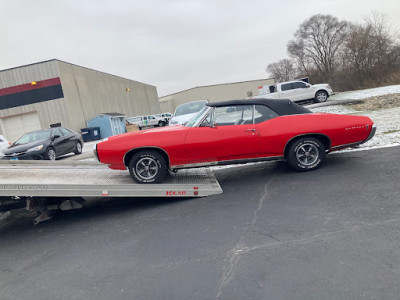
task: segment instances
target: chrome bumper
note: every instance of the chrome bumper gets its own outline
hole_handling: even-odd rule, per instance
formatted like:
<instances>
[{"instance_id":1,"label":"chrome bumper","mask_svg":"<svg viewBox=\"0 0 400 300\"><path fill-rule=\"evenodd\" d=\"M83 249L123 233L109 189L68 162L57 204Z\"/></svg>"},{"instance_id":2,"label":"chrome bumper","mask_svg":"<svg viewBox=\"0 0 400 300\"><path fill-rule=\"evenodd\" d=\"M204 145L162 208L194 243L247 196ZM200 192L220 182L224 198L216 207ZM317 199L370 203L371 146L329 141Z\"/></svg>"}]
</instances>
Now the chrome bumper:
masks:
<instances>
[{"instance_id":1,"label":"chrome bumper","mask_svg":"<svg viewBox=\"0 0 400 300\"><path fill-rule=\"evenodd\" d=\"M99 159L97 151L97 144L94 144L93 147L93 151L95 159L100 162Z\"/></svg>"},{"instance_id":2,"label":"chrome bumper","mask_svg":"<svg viewBox=\"0 0 400 300\"><path fill-rule=\"evenodd\" d=\"M376 132L376 125L374 124L373 123L371 131L369 135L366 140L363 141L363 143L364 143L372 139Z\"/></svg>"}]
</instances>

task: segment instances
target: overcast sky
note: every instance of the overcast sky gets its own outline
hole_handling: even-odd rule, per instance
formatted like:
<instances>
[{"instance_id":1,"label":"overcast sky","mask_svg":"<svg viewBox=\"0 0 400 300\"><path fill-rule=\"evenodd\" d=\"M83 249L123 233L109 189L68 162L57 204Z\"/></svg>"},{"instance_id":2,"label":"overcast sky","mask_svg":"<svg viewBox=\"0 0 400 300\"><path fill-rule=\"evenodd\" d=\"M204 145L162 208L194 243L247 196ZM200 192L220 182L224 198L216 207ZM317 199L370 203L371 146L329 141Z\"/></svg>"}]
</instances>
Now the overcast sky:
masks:
<instances>
[{"instance_id":1,"label":"overcast sky","mask_svg":"<svg viewBox=\"0 0 400 300\"><path fill-rule=\"evenodd\" d=\"M342 20L361 22L374 11L385 14L394 29L400 29L400 0L266 0L262 1L256 0L112 0L0 0L0 70L56 58L60 60L156 86L159 97L197 86L261 79L269 77L265 70L268 64L287 57L286 46L301 23L315 14L330 14Z\"/></svg>"}]
</instances>

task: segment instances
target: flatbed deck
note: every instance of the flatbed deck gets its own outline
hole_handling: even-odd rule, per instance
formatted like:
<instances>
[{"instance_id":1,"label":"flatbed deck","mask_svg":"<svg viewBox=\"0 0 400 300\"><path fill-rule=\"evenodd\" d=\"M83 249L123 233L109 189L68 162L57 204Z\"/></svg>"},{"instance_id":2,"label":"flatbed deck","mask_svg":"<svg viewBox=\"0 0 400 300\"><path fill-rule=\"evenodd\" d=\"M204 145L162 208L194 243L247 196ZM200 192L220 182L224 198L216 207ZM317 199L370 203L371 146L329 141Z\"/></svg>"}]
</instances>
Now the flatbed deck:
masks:
<instances>
[{"instance_id":1,"label":"flatbed deck","mask_svg":"<svg viewBox=\"0 0 400 300\"><path fill-rule=\"evenodd\" d=\"M25 197L200 197L223 193L221 188L213 173L207 169L182 170L174 174L170 174L162 184L137 184L131 178L128 171L122 171L110 170L107 166L96 163L58 161L54 162L44 161L18 161L14 162L0 163L0 197L14 196Z\"/></svg>"}]
</instances>

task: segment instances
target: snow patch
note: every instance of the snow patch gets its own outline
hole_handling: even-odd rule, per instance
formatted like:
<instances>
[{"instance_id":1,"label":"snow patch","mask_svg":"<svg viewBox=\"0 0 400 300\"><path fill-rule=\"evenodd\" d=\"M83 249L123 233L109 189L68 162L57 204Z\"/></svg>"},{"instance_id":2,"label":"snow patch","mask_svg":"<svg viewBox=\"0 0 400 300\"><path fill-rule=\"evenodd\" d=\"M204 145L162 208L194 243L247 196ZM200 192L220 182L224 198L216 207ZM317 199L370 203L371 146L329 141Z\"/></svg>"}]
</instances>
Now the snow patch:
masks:
<instances>
[{"instance_id":1,"label":"snow patch","mask_svg":"<svg viewBox=\"0 0 400 300\"><path fill-rule=\"evenodd\" d=\"M400 93L400 85L391 85L393 86L388 86L376 88L353 91L343 92L337 94L330 97L329 100L341 100L356 99L354 100L369 98L369 97L380 96L389 94L393 94Z\"/></svg>"}]
</instances>

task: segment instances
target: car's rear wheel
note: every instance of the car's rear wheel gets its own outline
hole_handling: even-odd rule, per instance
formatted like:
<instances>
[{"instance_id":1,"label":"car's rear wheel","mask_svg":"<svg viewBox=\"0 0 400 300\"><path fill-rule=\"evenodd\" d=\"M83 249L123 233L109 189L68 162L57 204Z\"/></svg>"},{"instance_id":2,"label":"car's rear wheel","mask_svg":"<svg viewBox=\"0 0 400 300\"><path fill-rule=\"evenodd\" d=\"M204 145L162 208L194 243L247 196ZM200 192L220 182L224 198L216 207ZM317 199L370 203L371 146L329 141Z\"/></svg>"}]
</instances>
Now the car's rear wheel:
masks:
<instances>
[{"instance_id":1,"label":"car's rear wheel","mask_svg":"<svg viewBox=\"0 0 400 300\"><path fill-rule=\"evenodd\" d=\"M73 152L77 155L80 155L82 152L82 144L78 141L76 144L75 151Z\"/></svg>"},{"instance_id":2,"label":"car's rear wheel","mask_svg":"<svg viewBox=\"0 0 400 300\"><path fill-rule=\"evenodd\" d=\"M324 102L326 102L328 98L328 93L325 91L321 90L316 92L314 101L317 103Z\"/></svg>"},{"instance_id":3,"label":"car's rear wheel","mask_svg":"<svg viewBox=\"0 0 400 300\"><path fill-rule=\"evenodd\" d=\"M164 179L167 174L167 165L165 160L163 156L157 151L150 150L148 151L141 151L135 154L132 158L129 164L129 171L132 179L138 183L161 183Z\"/></svg>"},{"instance_id":4,"label":"car's rear wheel","mask_svg":"<svg viewBox=\"0 0 400 300\"><path fill-rule=\"evenodd\" d=\"M297 171L307 171L316 169L320 166L323 161L325 157L325 148L322 142L316 138L308 137L303 137L294 141L291 145L288 151L287 158L288 163L290 167Z\"/></svg>"},{"instance_id":5,"label":"car's rear wheel","mask_svg":"<svg viewBox=\"0 0 400 300\"><path fill-rule=\"evenodd\" d=\"M56 153L54 148L50 147L49 147L46 152L46 159L49 160L55 160L56 158Z\"/></svg>"}]
</instances>

